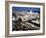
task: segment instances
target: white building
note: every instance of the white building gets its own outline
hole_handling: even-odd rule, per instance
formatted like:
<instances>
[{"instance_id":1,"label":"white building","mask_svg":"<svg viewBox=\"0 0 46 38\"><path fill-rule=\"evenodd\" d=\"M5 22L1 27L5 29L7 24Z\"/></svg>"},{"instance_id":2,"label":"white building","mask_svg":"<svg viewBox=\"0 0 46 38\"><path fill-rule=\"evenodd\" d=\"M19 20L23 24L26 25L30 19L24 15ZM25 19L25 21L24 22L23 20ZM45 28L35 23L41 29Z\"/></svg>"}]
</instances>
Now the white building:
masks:
<instances>
[{"instance_id":1,"label":"white building","mask_svg":"<svg viewBox=\"0 0 46 38\"><path fill-rule=\"evenodd\" d=\"M17 18L13 18L13 19L18 20L20 18L23 20L21 21L25 21L35 19L40 18L38 13L35 13L31 11L29 12L23 12L22 10L21 14L19 11L19 13L15 13L17 14Z\"/></svg>"}]
</instances>

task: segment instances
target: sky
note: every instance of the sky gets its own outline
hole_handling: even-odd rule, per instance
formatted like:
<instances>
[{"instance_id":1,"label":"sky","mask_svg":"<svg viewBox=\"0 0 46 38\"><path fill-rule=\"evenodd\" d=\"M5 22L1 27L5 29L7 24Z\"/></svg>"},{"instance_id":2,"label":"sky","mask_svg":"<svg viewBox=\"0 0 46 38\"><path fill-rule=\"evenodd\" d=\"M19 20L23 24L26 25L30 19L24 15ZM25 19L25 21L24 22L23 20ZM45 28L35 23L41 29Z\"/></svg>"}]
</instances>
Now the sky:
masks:
<instances>
[{"instance_id":1,"label":"sky","mask_svg":"<svg viewBox=\"0 0 46 38\"><path fill-rule=\"evenodd\" d=\"M30 12L31 11L35 13L35 12L40 13L40 8L32 7L12 7L12 11L21 11Z\"/></svg>"}]
</instances>

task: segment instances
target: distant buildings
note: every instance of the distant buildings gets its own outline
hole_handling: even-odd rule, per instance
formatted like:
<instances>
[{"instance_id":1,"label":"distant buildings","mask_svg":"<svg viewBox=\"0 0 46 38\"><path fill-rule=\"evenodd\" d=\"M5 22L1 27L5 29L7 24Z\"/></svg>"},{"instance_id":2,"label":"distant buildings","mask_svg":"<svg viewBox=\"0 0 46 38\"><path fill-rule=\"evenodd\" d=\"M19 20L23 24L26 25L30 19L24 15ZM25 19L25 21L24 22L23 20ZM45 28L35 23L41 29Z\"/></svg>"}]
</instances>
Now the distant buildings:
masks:
<instances>
[{"instance_id":1,"label":"distant buildings","mask_svg":"<svg viewBox=\"0 0 46 38\"><path fill-rule=\"evenodd\" d=\"M22 23L24 21L35 19L36 19L40 18L39 13L31 12L33 11L27 12L21 11L20 13L20 11L14 14L18 16L16 17L13 16L13 20L18 20L20 17L22 19Z\"/></svg>"}]
</instances>

